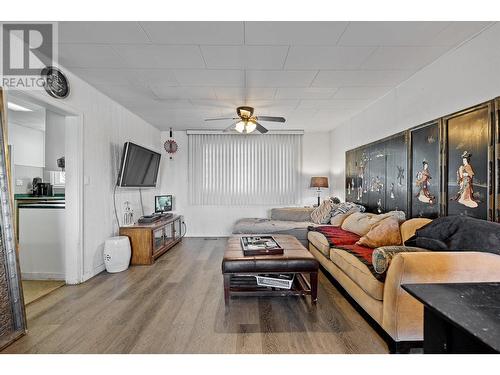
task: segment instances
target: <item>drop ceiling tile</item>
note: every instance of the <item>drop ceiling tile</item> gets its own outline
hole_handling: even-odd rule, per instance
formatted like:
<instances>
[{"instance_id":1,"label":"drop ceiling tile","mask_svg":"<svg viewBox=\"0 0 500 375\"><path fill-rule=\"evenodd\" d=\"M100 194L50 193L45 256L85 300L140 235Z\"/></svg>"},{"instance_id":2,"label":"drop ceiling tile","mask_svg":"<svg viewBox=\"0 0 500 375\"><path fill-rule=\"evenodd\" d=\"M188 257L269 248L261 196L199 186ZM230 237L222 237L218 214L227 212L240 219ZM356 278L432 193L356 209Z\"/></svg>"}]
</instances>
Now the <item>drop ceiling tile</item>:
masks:
<instances>
[{"instance_id":1,"label":"drop ceiling tile","mask_svg":"<svg viewBox=\"0 0 500 375\"><path fill-rule=\"evenodd\" d=\"M347 28L339 40L339 45L348 46L426 46L433 45L433 39L443 30L448 26L449 22L411 22L405 21L397 22L363 21L361 22L350 22Z\"/></svg>"},{"instance_id":2,"label":"drop ceiling tile","mask_svg":"<svg viewBox=\"0 0 500 375\"><path fill-rule=\"evenodd\" d=\"M376 47L347 47L325 46L291 46L285 65L285 69L305 69L309 70L314 69L357 69L374 51Z\"/></svg>"},{"instance_id":3,"label":"drop ceiling tile","mask_svg":"<svg viewBox=\"0 0 500 375\"><path fill-rule=\"evenodd\" d=\"M98 69L76 68L72 68L71 71L78 76L93 85L125 85L133 83L138 86L143 86L145 87L153 84L157 84L163 86L178 86L177 82L173 76L173 72L169 70L125 69L120 69L102 68Z\"/></svg>"},{"instance_id":4,"label":"drop ceiling tile","mask_svg":"<svg viewBox=\"0 0 500 375\"><path fill-rule=\"evenodd\" d=\"M319 72L312 84L313 87L328 87L351 86L394 86L400 83L412 75L416 71L412 70L348 70L344 71L340 70L334 71L325 70Z\"/></svg>"},{"instance_id":5,"label":"drop ceiling tile","mask_svg":"<svg viewBox=\"0 0 500 375\"><path fill-rule=\"evenodd\" d=\"M195 69L174 70L174 75L180 86L219 86L226 87L233 86L240 87L244 85L244 71L240 70L215 70L201 69L203 70Z\"/></svg>"},{"instance_id":6,"label":"drop ceiling tile","mask_svg":"<svg viewBox=\"0 0 500 375\"><path fill-rule=\"evenodd\" d=\"M433 39L433 45L440 46L455 46L463 42L472 37L478 33L485 28L492 24L492 22L472 22L469 21L465 22L450 22L450 24Z\"/></svg>"},{"instance_id":7,"label":"drop ceiling tile","mask_svg":"<svg viewBox=\"0 0 500 375\"><path fill-rule=\"evenodd\" d=\"M427 65L441 56L450 48L445 46L421 47L414 47L379 47L362 65L362 69L385 70L395 69L400 70L418 70Z\"/></svg>"},{"instance_id":8,"label":"drop ceiling tile","mask_svg":"<svg viewBox=\"0 0 500 375\"><path fill-rule=\"evenodd\" d=\"M290 70L284 71L262 70L248 70L246 73L246 82L248 87L308 87L311 83L318 71L294 71Z\"/></svg>"},{"instance_id":9,"label":"drop ceiling tile","mask_svg":"<svg viewBox=\"0 0 500 375\"><path fill-rule=\"evenodd\" d=\"M114 45L116 51L123 59L125 65L130 68L181 68L185 69L204 68L205 64L198 46L166 45Z\"/></svg>"},{"instance_id":10,"label":"drop ceiling tile","mask_svg":"<svg viewBox=\"0 0 500 375\"><path fill-rule=\"evenodd\" d=\"M58 27L59 43L94 43L99 44L146 43L150 43L149 38L138 22L92 22L87 21L83 22L59 22Z\"/></svg>"},{"instance_id":11,"label":"drop ceiling tile","mask_svg":"<svg viewBox=\"0 0 500 375\"><path fill-rule=\"evenodd\" d=\"M343 87L339 88L337 92L333 96L334 99L374 99L379 97L390 91L392 87L386 86L357 86L355 87Z\"/></svg>"},{"instance_id":12,"label":"drop ceiling tile","mask_svg":"<svg viewBox=\"0 0 500 375\"><path fill-rule=\"evenodd\" d=\"M93 85L125 85L130 84L133 80L128 70L124 69L100 68L102 69L72 68L71 71L76 75L87 82Z\"/></svg>"},{"instance_id":13,"label":"drop ceiling tile","mask_svg":"<svg viewBox=\"0 0 500 375\"><path fill-rule=\"evenodd\" d=\"M276 99L326 99L331 98L334 93L336 92L337 88L323 88L313 87L295 88L278 88L276 92Z\"/></svg>"},{"instance_id":14,"label":"drop ceiling tile","mask_svg":"<svg viewBox=\"0 0 500 375\"><path fill-rule=\"evenodd\" d=\"M154 84L150 85L151 89L158 98L163 99L216 99L215 93L213 88L209 87L174 87Z\"/></svg>"},{"instance_id":15,"label":"drop ceiling tile","mask_svg":"<svg viewBox=\"0 0 500 375\"><path fill-rule=\"evenodd\" d=\"M344 109L361 109L368 105L372 100L356 99L332 99L320 100L322 99L315 100L303 99L300 103L297 109Z\"/></svg>"},{"instance_id":16,"label":"drop ceiling tile","mask_svg":"<svg viewBox=\"0 0 500 375\"><path fill-rule=\"evenodd\" d=\"M207 68L222 69L281 69L284 64L288 49L288 46L200 46L206 63Z\"/></svg>"},{"instance_id":17,"label":"drop ceiling tile","mask_svg":"<svg viewBox=\"0 0 500 375\"><path fill-rule=\"evenodd\" d=\"M146 86L150 86L154 84L165 86L178 86L178 83L172 70L164 69L131 69L126 71L128 71L132 80L137 83Z\"/></svg>"},{"instance_id":18,"label":"drop ceiling tile","mask_svg":"<svg viewBox=\"0 0 500 375\"><path fill-rule=\"evenodd\" d=\"M98 84L94 85L97 89L115 100L132 104L133 103L141 103L141 104L149 102L149 101L154 102L155 98L153 92L147 88L141 87L136 86L132 84L116 85L101 85Z\"/></svg>"},{"instance_id":19,"label":"drop ceiling tile","mask_svg":"<svg viewBox=\"0 0 500 375\"><path fill-rule=\"evenodd\" d=\"M155 99L155 102L159 104L162 108L166 110L173 109L173 110L178 109L190 109L194 108L190 100L184 99L163 99L157 98L159 99Z\"/></svg>"},{"instance_id":20,"label":"drop ceiling tile","mask_svg":"<svg viewBox=\"0 0 500 375\"><path fill-rule=\"evenodd\" d=\"M347 26L348 22L307 22L303 21L295 22L274 22L245 22L245 43L251 45L281 45L285 44L302 45L335 45Z\"/></svg>"},{"instance_id":21,"label":"drop ceiling tile","mask_svg":"<svg viewBox=\"0 0 500 375\"><path fill-rule=\"evenodd\" d=\"M343 120L347 119L357 113L359 109L318 109L314 116L314 120L317 121L333 120L334 119L339 120L339 119Z\"/></svg>"},{"instance_id":22,"label":"drop ceiling tile","mask_svg":"<svg viewBox=\"0 0 500 375\"><path fill-rule=\"evenodd\" d=\"M277 115L272 113L269 113L269 111L287 111L294 110L298 105L300 101L298 99L268 100L262 100L257 99L246 102L247 104L255 108L255 114L259 115Z\"/></svg>"},{"instance_id":23,"label":"drop ceiling tile","mask_svg":"<svg viewBox=\"0 0 500 375\"><path fill-rule=\"evenodd\" d=\"M236 45L244 43L244 29L243 22L202 22L198 21L194 22L142 22L140 23L151 39L153 43L160 44L170 44L223 45Z\"/></svg>"},{"instance_id":24,"label":"drop ceiling tile","mask_svg":"<svg viewBox=\"0 0 500 375\"><path fill-rule=\"evenodd\" d=\"M245 98L250 99L264 99L262 100L272 99L275 97L276 89L274 88L269 88L251 87L247 88L241 87L214 87L217 99L237 99L244 100Z\"/></svg>"},{"instance_id":25,"label":"drop ceiling tile","mask_svg":"<svg viewBox=\"0 0 500 375\"><path fill-rule=\"evenodd\" d=\"M123 60L112 47L107 45L85 44L59 44L59 60L62 65L67 68L117 68L124 67Z\"/></svg>"},{"instance_id":26,"label":"drop ceiling tile","mask_svg":"<svg viewBox=\"0 0 500 375\"><path fill-rule=\"evenodd\" d=\"M237 99L217 100L212 100L194 99L190 101L194 107L199 110L214 110L221 111L224 113L229 113L230 116L236 114L236 107L244 104Z\"/></svg>"}]
</instances>

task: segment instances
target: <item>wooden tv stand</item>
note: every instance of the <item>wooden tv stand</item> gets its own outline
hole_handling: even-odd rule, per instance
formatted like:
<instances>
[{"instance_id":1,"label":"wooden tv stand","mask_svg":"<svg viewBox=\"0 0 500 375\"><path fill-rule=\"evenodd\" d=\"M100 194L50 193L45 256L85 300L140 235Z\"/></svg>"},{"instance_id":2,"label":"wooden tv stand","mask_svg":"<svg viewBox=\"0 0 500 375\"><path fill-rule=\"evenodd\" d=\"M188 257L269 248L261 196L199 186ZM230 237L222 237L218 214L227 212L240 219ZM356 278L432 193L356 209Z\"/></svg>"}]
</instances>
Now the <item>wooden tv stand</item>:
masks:
<instances>
[{"instance_id":1,"label":"wooden tv stand","mask_svg":"<svg viewBox=\"0 0 500 375\"><path fill-rule=\"evenodd\" d=\"M130 240L132 253L131 260L131 265L152 265L156 259L162 255L176 244L181 241L182 223L182 218L179 214L172 217L148 224L137 224L130 226L120 227L119 234L123 236L128 236Z\"/></svg>"}]
</instances>

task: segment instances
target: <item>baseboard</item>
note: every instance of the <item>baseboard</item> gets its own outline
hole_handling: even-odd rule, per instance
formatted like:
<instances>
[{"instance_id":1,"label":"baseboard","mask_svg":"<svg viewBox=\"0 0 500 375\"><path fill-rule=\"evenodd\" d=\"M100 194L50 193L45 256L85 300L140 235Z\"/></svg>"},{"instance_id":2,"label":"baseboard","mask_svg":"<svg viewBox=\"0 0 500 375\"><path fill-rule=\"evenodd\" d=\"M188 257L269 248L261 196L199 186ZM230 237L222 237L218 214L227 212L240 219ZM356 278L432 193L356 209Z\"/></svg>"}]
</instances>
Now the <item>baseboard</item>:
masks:
<instances>
[{"instance_id":1,"label":"baseboard","mask_svg":"<svg viewBox=\"0 0 500 375\"><path fill-rule=\"evenodd\" d=\"M63 273L56 273L34 272L21 272L21 279L24 280L65 280L65 274Z\"/></svg>"},{"instance_id":2,"label":"baseboard","mask_svg":"<svg viewBox=\"0 0 500 375\"><path fill-rule=\"evenodd\" d=\"M105 270L105 267L104 263L96 267L90 272L84 274L83 277L82 283L88 280L97 275Z\"/></svg>"}]
</instances>

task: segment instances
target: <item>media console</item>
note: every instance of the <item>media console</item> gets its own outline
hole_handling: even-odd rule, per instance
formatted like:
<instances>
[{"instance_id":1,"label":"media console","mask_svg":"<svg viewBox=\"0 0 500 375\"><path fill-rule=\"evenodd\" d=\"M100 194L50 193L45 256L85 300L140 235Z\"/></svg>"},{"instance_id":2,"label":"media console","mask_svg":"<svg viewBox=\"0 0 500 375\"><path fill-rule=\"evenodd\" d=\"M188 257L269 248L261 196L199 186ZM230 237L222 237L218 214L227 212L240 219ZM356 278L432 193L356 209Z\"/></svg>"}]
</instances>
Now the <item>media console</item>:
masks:
<instances>
[{"instance_id":1,"label":"media console","mask_svg":"<svg viewBox=\"0 0 500 375\"><path fill-rule=\"evenodd\" d=\"M172 215L174 216L151 223L141 224L136 224L132 226L120 227L120 235L129 237L131 245L132 254L131 261L131 265L149 265L153 264L155 260L171 248L181 240L182 226L182 216L178 215Z\"/></svg>"}]
</instances>

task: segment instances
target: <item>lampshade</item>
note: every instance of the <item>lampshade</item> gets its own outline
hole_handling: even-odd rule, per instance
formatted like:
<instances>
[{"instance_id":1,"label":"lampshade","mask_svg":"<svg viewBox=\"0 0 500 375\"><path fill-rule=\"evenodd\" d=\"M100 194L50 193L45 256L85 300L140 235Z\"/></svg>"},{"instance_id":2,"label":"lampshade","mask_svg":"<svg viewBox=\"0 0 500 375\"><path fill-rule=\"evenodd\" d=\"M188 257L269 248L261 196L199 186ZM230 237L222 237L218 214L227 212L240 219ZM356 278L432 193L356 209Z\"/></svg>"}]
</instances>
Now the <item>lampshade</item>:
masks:
<instances>
[{"instance_id":1,"label":"lampshade","mask_svg":"<svg viewBox=\"0 0 500 375\"><path fill-rule=\"evenodd\" d=\"M310 187L313 188L328 188L329 186L328 181L328 177L311 177Z\"/></svg>"}]
</instances>

